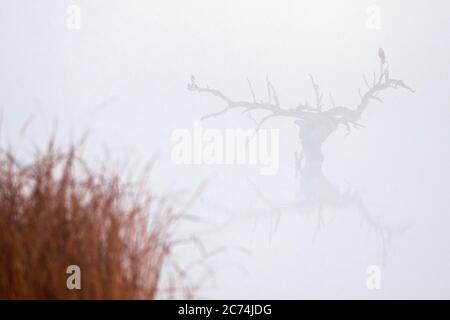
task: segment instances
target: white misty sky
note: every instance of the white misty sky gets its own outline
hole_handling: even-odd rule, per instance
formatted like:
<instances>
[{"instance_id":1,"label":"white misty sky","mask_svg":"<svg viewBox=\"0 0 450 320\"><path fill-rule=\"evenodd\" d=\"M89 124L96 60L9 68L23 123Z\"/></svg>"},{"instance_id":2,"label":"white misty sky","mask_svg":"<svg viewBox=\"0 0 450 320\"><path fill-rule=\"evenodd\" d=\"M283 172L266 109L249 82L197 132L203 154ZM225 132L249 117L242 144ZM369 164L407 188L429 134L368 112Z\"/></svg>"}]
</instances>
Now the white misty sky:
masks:
<instances>
[{"instance_id":1,"label":"white misty sky","mask_svg":"<svg viewBox=\"0 0 450 320\"><path fill-rule=\"evenodd\" d=\"M170 163L170 133L177 128L192 128L195 120L224 106L217 99L185 90L190 77L194 73L199 84L207 83L238 99L251 99L246 78L251 79L257 95L264 97L265 77L269 76L277 89L282 106L291 107L306 99L314 99L307 73L312 73L324 92L326 103L331 92L337 104L353 107L358 103L358 88L365 89L362 75L378 71L377 51L380 46L385 49L392 77L401 78L416 90L415 94L400 90L383 93L384 104L373 103L361 121L366 126L347 135L344 129L336 133L324 145L326 176L338 187L359 190L371 209L393 223L411 223L410 230L392 240L388 264L383 270L382 290L371 292L365 288L366 267L381 263L381 243L355 210L326 210L326 224L315 239L316 218L285 214L274 231L275 218L260 218L254 229L255 219L234 219L230 225L204 237L207 247L242 247L250 251L250 256L231 250L210 262L216 269L216 285L206 294L219 298L432 298L449 297L450 258L448 229L450 225L448 191L450 176L449 126L450 112L450 50L447 39L450 29L450 6L447 1L198 1L41 0L37 1L3 1L0 5L0 106L3 113L2 143L11 143L21 152L31 150L32 142L42 145L50 135L55 119L58 123L58 136L62 144L89 129L90 134L87 155L95 164L107 147L115 158L143 164L156 152L160 151L154 181L161 191L191 190L206 179L209 184L192 212L216 223L227 219L226 211L241 214L265 206L249 182L253 183L275 204L298 198L298 186L293 174L293 153L299 149L298 129L288 118L268 121L265 128L280 128L280 171L277 176L261 177L256 168L233 166L176 166ZM203 126L218 128L235 127L250 128L253 123L239 112L232 112L206 122ZM71 3L81 7L82 25L78 32L66 29L66 9ZM381 30L366 28L367 7L377 5L381 11ZM30 119L26 137L19 135L20 128ZM197 253L193 250L183 252L182 258L188 260ZM185 226L186 232L198 232L199 226Z\"/></svg>"}]
</instances>

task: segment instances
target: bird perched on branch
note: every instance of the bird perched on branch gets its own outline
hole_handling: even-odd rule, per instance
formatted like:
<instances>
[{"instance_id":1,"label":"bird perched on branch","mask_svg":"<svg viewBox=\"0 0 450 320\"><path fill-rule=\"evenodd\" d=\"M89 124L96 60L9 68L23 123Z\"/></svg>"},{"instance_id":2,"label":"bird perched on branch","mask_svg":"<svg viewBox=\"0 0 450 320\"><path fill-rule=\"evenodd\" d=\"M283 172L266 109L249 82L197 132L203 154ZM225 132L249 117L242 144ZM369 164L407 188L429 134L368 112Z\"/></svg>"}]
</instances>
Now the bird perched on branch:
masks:
<instances>
[{"instance_id":1,"label":"bird perched on branch","mask_svg":"<svg viewBox=\"0 0 450 320\"><path fill-rule=\"evenodd\" d=\"M381 48L379 48L378 55L380 59L382 65L386 64L385 63L385 53L383 49Z\"/></svg>"},{"instance_id":2,"label":"bird perched on branch","mask_svg":"<svg viewBox=\"0 0 450 320\"><path fill-rule=\"evenodd\" d=\"M190 83L187 84L187 88L190 90L194 90L196 87L195 79L194 75L191 75L190 78Z\"/></svg>"}]
</instances>

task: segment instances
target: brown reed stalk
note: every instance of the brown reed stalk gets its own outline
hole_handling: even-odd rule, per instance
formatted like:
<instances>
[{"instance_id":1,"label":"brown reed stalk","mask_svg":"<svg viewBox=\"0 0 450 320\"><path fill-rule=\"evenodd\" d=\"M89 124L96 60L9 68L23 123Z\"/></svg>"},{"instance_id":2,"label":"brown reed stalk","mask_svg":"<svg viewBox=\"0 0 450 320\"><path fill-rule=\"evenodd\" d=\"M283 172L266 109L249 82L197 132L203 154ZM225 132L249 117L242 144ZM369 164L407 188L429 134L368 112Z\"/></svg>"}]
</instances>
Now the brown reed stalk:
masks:
<instances>
[{"instance_id":1,"label":"brown reed stalk","mask_svg":"<svg viewBox=\"0 0 450 320\"><path fill-rule=\"evenodd\" d=\"M52 140L46 150L35 155L30 163L21 163L10 151L0 151L0 299L153 299L157 297L162 270L171 253L170 233L176 217L169 201L157 197L147 189L147 176L143 175L141 183L130 183L124 180L121 175L103 170L96 171L89 168L77 153L77 147L73 146L66 151L56 149ZM69 265L78 265L81 269L81 290L69 290L66 285L67 276L66 270Z\"/></svg>"}]
</instances>

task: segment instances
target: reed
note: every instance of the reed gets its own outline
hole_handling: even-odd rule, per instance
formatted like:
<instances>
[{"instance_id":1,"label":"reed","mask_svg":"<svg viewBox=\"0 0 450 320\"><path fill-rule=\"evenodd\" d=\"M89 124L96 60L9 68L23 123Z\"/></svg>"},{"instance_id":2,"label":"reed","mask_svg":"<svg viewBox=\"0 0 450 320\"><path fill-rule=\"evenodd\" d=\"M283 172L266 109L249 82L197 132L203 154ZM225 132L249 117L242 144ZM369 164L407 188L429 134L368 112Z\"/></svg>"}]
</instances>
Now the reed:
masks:
<instances>
[{"instance_id":1,"label":"reed","mask_svg":"<svg viewBox=\"0 0 450 320\"><path fill-rule=\"evenodd\" d=\"M141 181L132 183L124 180L122 176L106 169L92 170L77 152L78 147L72 146L64 151L55 147L52 140L44 150L36 153L30 162L22 163L9 151L0 151L0 299L153 299L157 297L164 263L171 255L170 233L176 217L169 201L155 196L148 188L148 175L143 175ZM78 265L81 269L81 290L69 290L66 286L67 275L66 270L69 265Z\"/></svg>"}]
</instances>

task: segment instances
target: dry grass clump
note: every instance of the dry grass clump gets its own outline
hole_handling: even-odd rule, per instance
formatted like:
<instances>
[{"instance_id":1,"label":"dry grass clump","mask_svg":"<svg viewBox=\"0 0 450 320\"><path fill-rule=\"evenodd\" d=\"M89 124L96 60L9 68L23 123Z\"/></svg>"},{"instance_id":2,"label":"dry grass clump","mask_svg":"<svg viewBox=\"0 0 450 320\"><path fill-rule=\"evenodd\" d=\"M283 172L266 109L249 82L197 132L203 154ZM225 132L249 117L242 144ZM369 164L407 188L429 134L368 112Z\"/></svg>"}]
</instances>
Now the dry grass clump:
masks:
<instances>
[{"instance_id":1,"label":"dry grass clump","mask_svg":"<svg viewBox=\"0 0 450 320\"><path fill-rule=\"evenodd\" d=\"M0 299L154 299L158 293L162 267L170 252L169 231L174 222L175 217L169 204L148 191L144 176L141 183L128 183L118 174L109 173L105 170L91 171L78 156L75 146L66 151L57 150L51 142L45 151L37 153L30 163L23 164L9 152L1 151L0 156ZM69 265L78 265L81 269L81 290L68 290L66 286L68 275L65 271Z\"/></svg>"}]
</instances>

